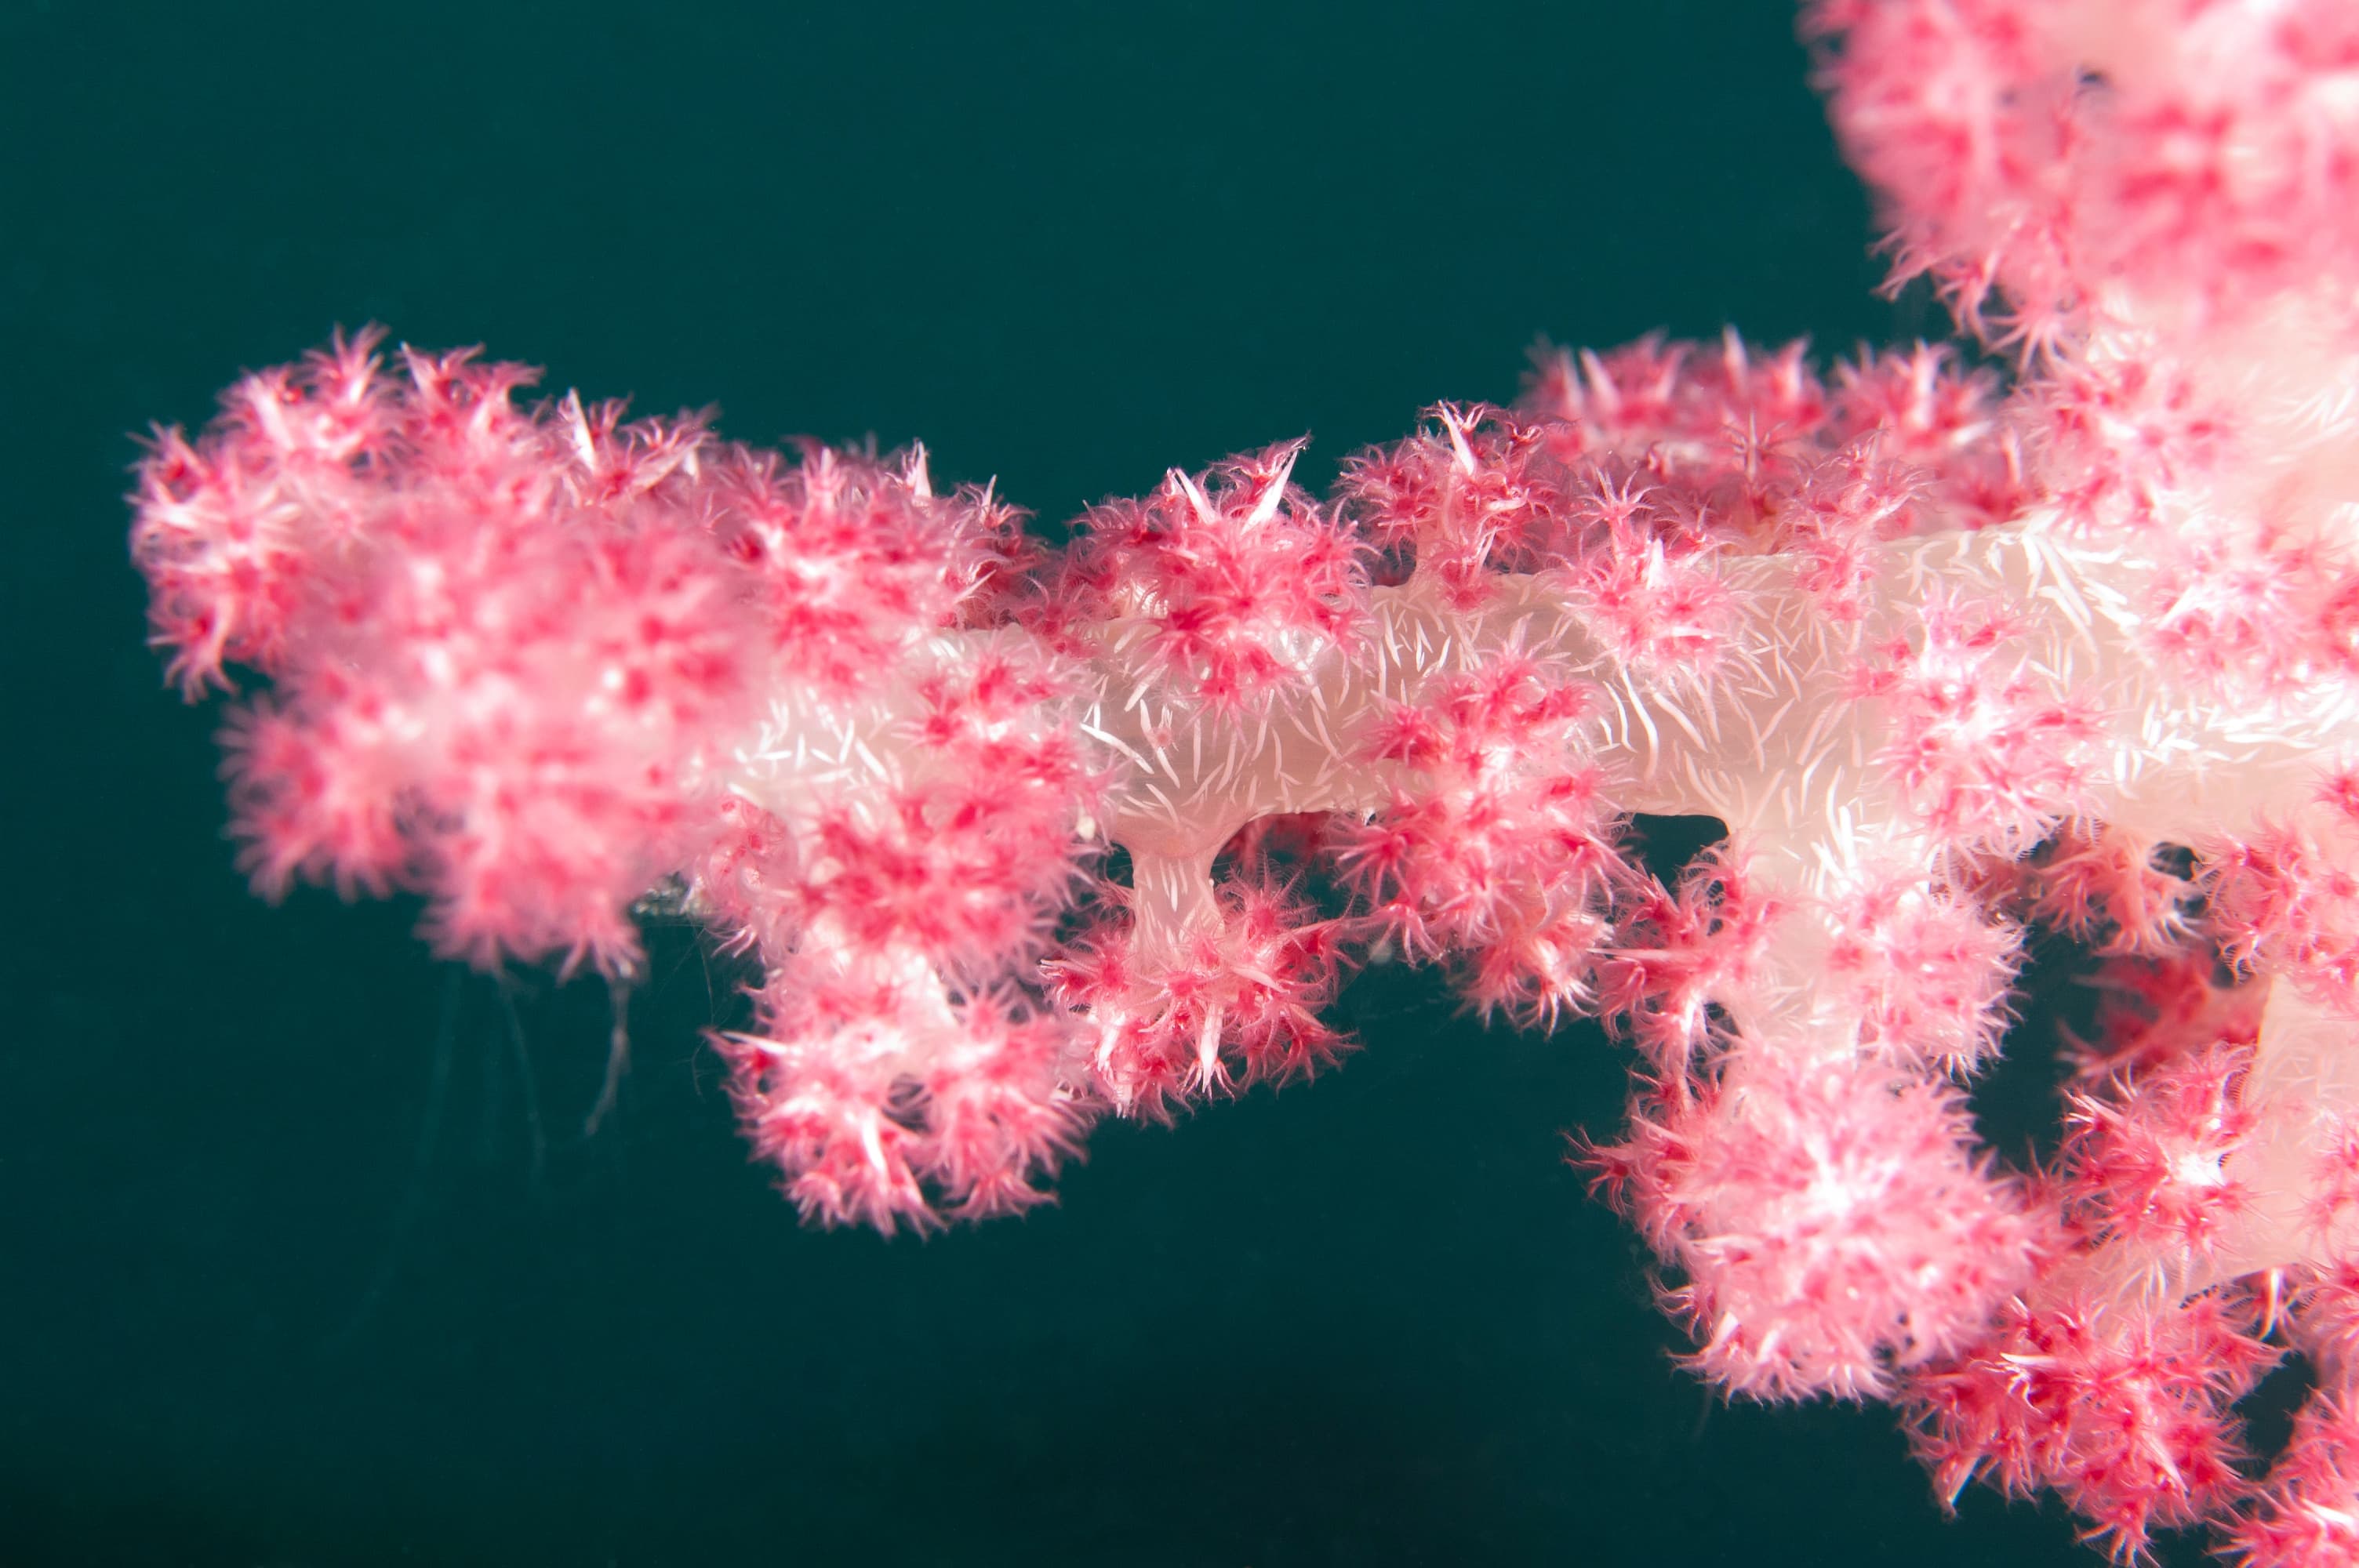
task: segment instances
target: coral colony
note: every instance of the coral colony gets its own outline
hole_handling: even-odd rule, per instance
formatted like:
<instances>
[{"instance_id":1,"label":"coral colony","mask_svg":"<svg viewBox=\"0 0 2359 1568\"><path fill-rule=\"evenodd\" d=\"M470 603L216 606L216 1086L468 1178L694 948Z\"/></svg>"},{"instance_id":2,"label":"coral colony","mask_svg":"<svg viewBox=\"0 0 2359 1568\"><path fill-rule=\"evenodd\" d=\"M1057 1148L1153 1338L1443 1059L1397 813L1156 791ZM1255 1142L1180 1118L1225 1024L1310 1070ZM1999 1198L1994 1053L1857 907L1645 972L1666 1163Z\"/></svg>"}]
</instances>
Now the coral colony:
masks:
<instances>
[{"instance_id":1,"label":"coral colony","mask_svg":"<svg viewBox=\"0 0 2359 1568\"><path fill-rule=\"evenodd\" d=\"M1091 510L1052 552L990 491L937 491L923 455L732 446L694 418L625 422L617 405L518 404L527 370L352 340L237 384L202 436L159 435L139 470L134 547L174 676L192 697L240 669L262 686L229 719L234 818L255 883L422 893L438 948L480 964L545 960L628 975L649 900L689 914L761 968L751 1027L718 1039L749 1137L812 1221L918 1228L1027 1208L1098 1117L1147 1117L1324 1066L1347 1043L1320 1017L1346 969L1375 952L1447 965L1473 1008L1535 1024L1592 1013L1635 1043L1641 1061L1625 1129L1580 1156L1654 1249L1699 1375L1732 1395L1890 1401L1938 1483L2057 1494L2116 1559L2140 1556L2154 1531L2208 1524L2225 1553L2265 1566L2359 1560L2359 10L2345 0L1816 0L1803 15L1845 151L1880 197L1898 278L1930 277L1991 362L1926 346L1819 369L1797 348L1647 342L1547 362L1515 407L1440 405L1408 440L1355 457L1324 501L1288 481L1298 445L1276 445ZM2000 1051L2028 936L2082 944L2104 1000L2069 1051L2065 1139L2044 1168L2006 1166L1979 1147L1962 1093ZM2235 1404L2292 1355L2315 1382L2273 1462L2246 1450ZM1666 883L1629 849L1634 814L1709 815L1727 837Z\"/></svg>"}]
</instances>

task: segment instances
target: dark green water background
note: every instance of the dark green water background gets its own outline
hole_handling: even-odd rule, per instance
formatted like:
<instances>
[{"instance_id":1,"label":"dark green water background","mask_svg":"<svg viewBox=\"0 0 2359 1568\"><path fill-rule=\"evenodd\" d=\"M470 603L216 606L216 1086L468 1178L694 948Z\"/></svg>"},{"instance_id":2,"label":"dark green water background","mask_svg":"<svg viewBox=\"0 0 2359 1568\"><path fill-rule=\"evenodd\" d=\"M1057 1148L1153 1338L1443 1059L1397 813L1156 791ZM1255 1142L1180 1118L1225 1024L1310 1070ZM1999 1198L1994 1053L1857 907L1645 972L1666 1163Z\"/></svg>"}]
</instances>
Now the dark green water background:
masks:
<instances>
[{"instance_id":1,"label":"dark green water background","mask_svg":"<svg viewBox=\"0 0 2359 1568\"><path fill-rule=\"evenodd\" d=\"M727 983L683 933L660 934L620 1111L584 1142L607 1030L602 990L446 971L408 936L414 908L249 899L223 841L211 712L162 691L123 546L129 435L152 418L198 423L226 379L371 319L426 346L473 342L649 410L717 402L731 435L929 441L946 477L985 479L1051 519L1235 449L1313 431L1312 481L1438 398L1508 398L1535 339L1608 344L1655 328L1849 345L1939 329L1922 311L1875 302L1863 197L1835 160L1784 6L1763 0L1489 5L90 5L0 0L0 401L6 938L0 961L0 1564L1462 1564L2080 1562L2060 1516L1979 1496L1945 1522L1884 1411L1723 1409L1676 1370L1634 1241L1561 1163L1563 1130L1617 1122L1625 1059L1589 1028L1546 1039L1474 1027L1414 977L1376 976L1346 999L1367 1049L1318 1085L1212 1108L1174 1132L1110 1127L1040 1215L922 1242L805 1232L743 1152L698 1029L734 1016Z\"/></svg>"}]
</instances>

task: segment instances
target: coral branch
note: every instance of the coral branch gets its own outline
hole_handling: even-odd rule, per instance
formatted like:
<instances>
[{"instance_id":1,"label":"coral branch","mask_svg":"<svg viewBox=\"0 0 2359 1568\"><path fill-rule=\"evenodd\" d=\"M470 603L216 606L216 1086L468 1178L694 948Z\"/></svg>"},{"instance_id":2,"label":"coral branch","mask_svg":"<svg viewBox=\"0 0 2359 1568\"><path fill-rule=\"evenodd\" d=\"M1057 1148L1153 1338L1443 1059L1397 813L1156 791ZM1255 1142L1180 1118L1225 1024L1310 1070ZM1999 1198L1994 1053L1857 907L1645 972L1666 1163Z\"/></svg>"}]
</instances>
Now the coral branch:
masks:
<instances>
[{"instance_id":1,"label":"coral branch","mask_svg":"<svg viewBox=\"0 0 2359 1568\"><path fill-rule=\"evenodd\" d=\"M1897 279L1930 276L1983 351L1919 346L1820 371L1802 349L1669 343L1544 357L1518 406L1439 405L1417 435L1353 459L1325 500L1292 482L1301 442L1281 443L1092 509L1051 551L990 491L936 492L922 455L731 446L699 416L627 422L619 406L520 402L530 371L341 338L302 364L247 377L201 437L159 431L139 470L133 545L171 678L190 695L250 680L227 730L234 825L257 889L421 893L436 946L475 963L637 964L634 907L657 893L760 964L751 1026L716 1040L752 1141L811 1220L919 1229L1033 1206L1099 1116L1147 1117L1326 1067L1350 1044L1321 1015L1351 966L1378 954L1448 965L1472 1008L1541 1025L1593 1014L1639 1048L1629 1126L1580 1156L1650 1242L1701 1375L1735 1395L1891 1400L1940 1484L2058 1493L2116 1559L2139 1557L2156 1530L2209 1524L2252 1563L2324 1564L2359 1558L2359 16L2343 0L1816 0L1803 7L1839 134L1890 222ZM1963 1087L2009 1048L2018 968L2038 943L2078 945L2102 996L2065 1054L2072 1075L2060 1152L2036 1170L1980 1147ZM2296 1353L2318 1382L2273 1466L2242 1446L2235 1402ZM1636 813L1717 817L1727 838L1666 885L1629 848Z\"/></svg>"}]
</instances>

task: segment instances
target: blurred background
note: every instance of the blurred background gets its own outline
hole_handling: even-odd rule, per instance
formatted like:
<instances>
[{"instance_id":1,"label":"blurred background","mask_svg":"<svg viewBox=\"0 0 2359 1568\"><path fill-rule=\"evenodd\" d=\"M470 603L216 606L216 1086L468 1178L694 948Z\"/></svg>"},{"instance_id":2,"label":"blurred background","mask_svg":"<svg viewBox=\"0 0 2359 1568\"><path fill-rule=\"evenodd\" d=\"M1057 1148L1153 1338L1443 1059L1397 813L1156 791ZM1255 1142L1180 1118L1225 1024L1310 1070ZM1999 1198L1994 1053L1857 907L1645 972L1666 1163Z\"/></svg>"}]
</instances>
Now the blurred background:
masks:
<instances>
[{"instance_id":1,"label":"blurred background","mask_svg":"<svg viewBox=\"0 0 2359 1568\"><path fill-rule=\"evenodd\" d=\"M1343 1002L1366 1049L1321 1082L1212 1108L1173 1131L1110 1126L1038 1215L921 1241L806 1232L744 1152L699 1030L737 1018L736 977L682 931L658 932L619 1110L585 1139L609 1032L603 989L438 967L410 936L414 907L250 899L223 841L212 709L163 691L125 551L126 467L149 420L201 424L227 380L369 320L425 347L473 343L647 412L717 403L728 435L929 442L944 480L988 480L1051 523L1181 466L1310 431L1314 487L1354 448L1403 435L1435 399L1509 399L1534 341L1611 344L1647 331L1813 338L1828 353L1940 330L1920 304L1876 301L1864 201L1834 157L1785 6L1773 3L959 5L0 4L0 426L8 447L5 814L14 928L0 957L0 1564L1223 1564L2082 1561L2060 1514L1973 1495L1946 1521L1884 1410L1723 1408L1678 1370L1636 1243L1562 1162L1566 1130L1618 1124L1626 1060L1593 1028L1546 1038L1478 1027L1423 977L1372 973Z\"/></svg>"}]
</instances>

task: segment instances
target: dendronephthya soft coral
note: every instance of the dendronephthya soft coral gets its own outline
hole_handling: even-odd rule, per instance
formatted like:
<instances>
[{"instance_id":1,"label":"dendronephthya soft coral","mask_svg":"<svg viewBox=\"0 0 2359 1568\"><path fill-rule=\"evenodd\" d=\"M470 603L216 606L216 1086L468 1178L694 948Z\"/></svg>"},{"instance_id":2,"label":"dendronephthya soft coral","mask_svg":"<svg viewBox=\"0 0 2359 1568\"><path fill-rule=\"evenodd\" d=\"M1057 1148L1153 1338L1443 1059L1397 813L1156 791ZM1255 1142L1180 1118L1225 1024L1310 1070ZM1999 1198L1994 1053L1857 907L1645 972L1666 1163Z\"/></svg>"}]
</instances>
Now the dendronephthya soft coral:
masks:
<instances>
[{"instance_id":1,"label":"dendronephthya soft coral","mask_svg":"<svg viewBox=\"0 0 2359 1568\"><path fill-rule=\"evenodd\" d=\"M1983 351L1919 348L1816 370L1800 351L1658 342L1546 361L1516 406L1440 406L1408 440L1357 458L1323 502L1290 482L1299 446L1278 445L1091 511L1053 552L991 491L937 492L922 453L759 452L719 441L697 417L625 423L615 406L517 405L527 371L351 341L239 384L201 438L160 434L140 471L134 546L176 678L194 696L240 668L262 684L230 722L235 819L257 884L418 891L448 953L633 969L643 900L690 912L762 967L754 1025L719 1039L750 1134L809 1217L894 1228L1026 1207L1099 1115L1143 1115L1321 1067L1347 1044L1321 1016L1346 967L1373 950L1451 965L1473 1005L1536 1024L1589 1012L1625 1033L1643 1062L1627 1129L1581 1155L1655 1248L1703 1376L1733 1393L1892 1400L1949 1495L1974 1477L2060 1495L2118 1556L2162 1529L2207 1522L2259 1564L2359 1559L2359 14L2339 0L1822 0L1804 11L1845 148L1884 200L1900 278L1929 276ZM2010 1170L1978 1147L1962 1088L2001 1050L2027 930L2084 944L2104 986L2050 1168ZM2307 1357L2317 1385L2267 1474L2240 1448L2234 1405L2287 1353ZM1666 886L1626 848L1633 814L1712 816L1727 837Z\"/></svg>"}]
</instances>

